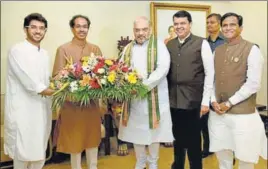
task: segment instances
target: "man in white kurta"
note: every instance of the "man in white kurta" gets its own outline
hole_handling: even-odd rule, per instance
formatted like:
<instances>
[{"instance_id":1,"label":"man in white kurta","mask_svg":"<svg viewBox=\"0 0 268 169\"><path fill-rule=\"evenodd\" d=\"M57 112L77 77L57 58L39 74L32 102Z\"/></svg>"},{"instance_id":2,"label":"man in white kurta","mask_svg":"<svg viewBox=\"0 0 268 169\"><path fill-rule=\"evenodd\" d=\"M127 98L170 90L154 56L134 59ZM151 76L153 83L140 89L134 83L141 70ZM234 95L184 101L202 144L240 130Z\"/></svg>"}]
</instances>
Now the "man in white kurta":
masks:
<instances>
[{"instance_id":1,"label":"man in white kurta","mask_svg":"<svg viewBox=\"0 0 268 169\"><path fill-rule=\"evenodd\" d=\"M144 79L144 84L148 86L150 90L156 87L158 90L158 98L160 114L160 119L159 126L153 130L149 126L149 118L148 103L147 99L139 100L132 100L130 108L130 114L127 126L123 126L121 122L119 129L119 139L129 142L133 143L136 155L137 161L135 169L143 169L146 165L147 159L149 163L149 169L157 169L157 165L159 148L159 142L173 142L172 126L169 103L168 90L166 76L169 70L170 62L170 56L165 45L162 41L157 41L157 66L156 68L147 79L147 57L148 39L150 31L149 21L144 17L139 17L134 23L134 29L135 41L131 53L131 65ZM145 150L145 145L149 145L149 154L148 159ZM123 51L126 52L126 49Z\"/></svg>"},{"instance_id":2,"label":"man in white kurta","mask_svg":"<svg viewBox=\"0 0 268 169\"><path fill-rule=\"evenodd\" d=\"M45 161L47 144L51 129L51 120L50 100L46 97L42 97L51 95L54 91L48 88L49 84L50 68L50 59L46 51L40 47L40 43L46 32L47 22L43 16L39 14L30 14L25 18L24 25L24 30L27 36L26 40L13 46L9 52L7 66L7 77L5 101L4 141L4 152L14 160L14 169L41 169L43 166Z\"/></svg>"},{"instance_id":3,"label":"man in white kurta","mask_svg":"<svg viewBox=\"0 0 268 169\"><path fill-rule=\"evenodd\" d=\"M243 39L240 35L242 28L242 17L234 13L227 13L222 17L221 24L223 33L227 40L227 43L216 48L215 53L215 80L214 91L211 100L214 110L210 112L208 122L210 142L210 151L215 152L219 162L219 169L233 169L233 152L239 160L239 169L254 169L254 164L258 163L259 157L260 156L267 160L267 139L265 132L264 125L256 108L256 96L261 84L261 76L262 72L263 58L258 47L255 45Z\"/></svg>"}]
</instances>

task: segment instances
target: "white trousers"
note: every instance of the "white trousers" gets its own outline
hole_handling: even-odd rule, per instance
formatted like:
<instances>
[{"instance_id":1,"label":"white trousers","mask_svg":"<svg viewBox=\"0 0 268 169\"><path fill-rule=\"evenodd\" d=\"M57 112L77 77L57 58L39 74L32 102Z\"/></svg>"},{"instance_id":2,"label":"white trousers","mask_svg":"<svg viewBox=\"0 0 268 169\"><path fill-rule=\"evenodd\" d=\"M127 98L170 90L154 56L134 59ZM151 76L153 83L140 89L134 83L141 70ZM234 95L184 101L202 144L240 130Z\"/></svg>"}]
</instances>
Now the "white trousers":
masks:
<instances>
[{"instance_id":1,"label":"white trousers","mask_svg":"<svg viewBox=\"0 0 268 169\"><path fill-rule=\"evenodd\" d=\"M97 169L98 153L98 148L88 148L90 149L86 149L86 155L87 165L88 169ZM82 169L81 164L81 153L76 153L78 154L71 154L71 165L72 169Z\"/></svg>"},{"instance_id":2,"label":"white trousers","mask_svg":"<svg viewBox=\"0 0 268 169\"><path fill-rule=\"evenodd\" d=\"M267 138L265 134L265 130L264 125L258 112L250 114L227 114L219 115L212 111L209 113L208 126L209 130L210 148L210 152L218 152L224 150L231 150L235 152L235 156L240 160L251 163L257 164L260 156L265 159L267 159Z\"/></svg>"},{"instance_id":3,"label":"white trousers","mask_svg":"<svg viewBox=\"0 0 268 169\"><path fill-rule=\"evenodd\" d=\"M134 148L136 156L136 164L135 169L144 169L146 166L147 160L149 164L149 169L158 169L159 150L160 143L153 143L148 146L149 151L149 155L147 157L146 148L145 150L145 145L142 145L134 144Z\"/></svg>"},{"instance_id":4,"label":"white trousers","mask_svg":"<svg viewBox=\"0 0 268 169\"><path fill-rule=\"evenodd\" d=\"M34 161L21 161L19 160L15 157L13 161L14 169L42 169L44 165L45 161L46 160Z\"/></svg>"},{"instance_id":5,"label":"white trousers","mask_svg":"<svg viewBox=\"0 0 268 169\"><path fill-rule=\"evenodd\" d=\"M216 152L216 154L219 164L219 169L233 169L233 151L229 150L221 150L223 151ZM240 160L239 163L239 169L254 169L254 163L245 162Z\"/></svg>"}]
</instances>

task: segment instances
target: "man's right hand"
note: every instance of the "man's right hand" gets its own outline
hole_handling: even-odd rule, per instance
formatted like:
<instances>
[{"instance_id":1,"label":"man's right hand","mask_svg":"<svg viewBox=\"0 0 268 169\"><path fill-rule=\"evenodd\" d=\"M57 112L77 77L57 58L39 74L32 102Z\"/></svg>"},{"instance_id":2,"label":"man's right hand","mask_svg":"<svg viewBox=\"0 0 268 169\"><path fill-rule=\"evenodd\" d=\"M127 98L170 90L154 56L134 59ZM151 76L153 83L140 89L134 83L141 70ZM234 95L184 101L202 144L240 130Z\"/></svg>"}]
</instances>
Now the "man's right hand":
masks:
<instances>
[{"instance_id":1,"label":"man's right hand","mask_svg":"<svg viewBox=\"0 0 268 169\"><path fill-rule=\"evenodd\" d=\"M50 96L54 94L55 92L56 91L50 88L48 88L44 90L40 93L38 94L45 96Z\"/></svg>"},{"instance_id":2,"label":"man's right hand","mask_svg":"<svg viewBox=\"0 0 268 169\"><path fill-rule=\"evenodd\" d=\"M220 109L220 105L216 102L212 102L212 106L215 112L220 115L224 114L226 112L221 111Z\"/></svg>"}]
</instances>

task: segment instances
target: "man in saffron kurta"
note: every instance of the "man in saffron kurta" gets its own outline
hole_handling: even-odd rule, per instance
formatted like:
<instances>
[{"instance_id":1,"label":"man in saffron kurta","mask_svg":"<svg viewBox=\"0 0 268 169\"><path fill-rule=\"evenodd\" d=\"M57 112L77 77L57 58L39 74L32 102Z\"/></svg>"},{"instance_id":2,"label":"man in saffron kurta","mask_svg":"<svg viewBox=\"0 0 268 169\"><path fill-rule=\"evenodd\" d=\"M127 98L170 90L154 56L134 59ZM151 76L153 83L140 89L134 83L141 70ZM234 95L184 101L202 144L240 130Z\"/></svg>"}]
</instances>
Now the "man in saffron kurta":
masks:
<instances>
[{"instance_id":1,"label":"man in saffron kurta","mask_svg":"<svg viewBox=\"0 0 268 169\"><path fill-rule=\"evenodd\" d=\"M46 151L49 137L51 129L52 115L50 108L50 101L48 97L42 97L42 95L49 96L53 94L55 90L49 89L50 63L50 58L47 53L47 51L40 47L40 44L45 35L47 27L47 21L41 14L33 13L24 18L24 30L27 36L26 40L13 46L10 50L8 57L8 60L5 106L4 137L4 152L13 159L14 169L41 169L45 163Z\"/></svg>"},{"instance_id":2,"label":"man in saffron kurta","mask_svg":"<svg viewBox=\"0 0 268 169\"><path fill-rule=\"evenodd\" d=\"M140 17L134 21L134 30L135 40L126 46L121 59L126 61L128 60L131 67L137 70L137 72L144 78L144 84L148 86L151 92L152 90L156 90L156 100L152 99L157 104L153 104L159 110L158 114L153 114L154 108L150 109L150 103L147 99L139 100L131 100L129 116L126 124L123 124L124 120L124 116L121 120L119 131L119 137L121 140L133 143L137 160L135 169L143 169L146 165L146 161L148 160L149 164L149 169L158 169L157 163L158 159L159 145L160 142L173 142L172 125L169 104L168 90L166 76L168 72L170 63L170 56L164 43L153 38L149 39L151 28L148 19L144 17ZM156 62L155 67L153 71L149 70L150 65L154 64L151 59L149 50L157 52L155 60ZM147 158L145 150L145 145L149 145L149 154L148 159ZM150 116L157 116L161 118L150 118Z\"/></svg>"},{"instance_id":3,"label":"man in saffron kurta","mask_svg":"<svg viewBox=\"0 0 268 169\"><path fill-rule=\"evenodd\" d=\"M66 101L64 105L60 111L60 119L59 132L57 142L57 151L69 154L71 154L71 163L72 169L81 169L81 153L86 149L87 163L89 169L97 169L97 163L98 147L100 143L101 139L101 115L100 111L97 106L84 107L82 108L70 102ZM91 56L91 52L96 56L102 55L99 47L87 42L86 38L90 24L89 19L85 16L79 15L75 15L70 22L70 26L74 35L73 40L63 45L58 48L54 64L53 75L56 75L66 64L66 58L69 59L72 57L74 63L80 62L83 56Z\"/></svg>"}]
</instances>

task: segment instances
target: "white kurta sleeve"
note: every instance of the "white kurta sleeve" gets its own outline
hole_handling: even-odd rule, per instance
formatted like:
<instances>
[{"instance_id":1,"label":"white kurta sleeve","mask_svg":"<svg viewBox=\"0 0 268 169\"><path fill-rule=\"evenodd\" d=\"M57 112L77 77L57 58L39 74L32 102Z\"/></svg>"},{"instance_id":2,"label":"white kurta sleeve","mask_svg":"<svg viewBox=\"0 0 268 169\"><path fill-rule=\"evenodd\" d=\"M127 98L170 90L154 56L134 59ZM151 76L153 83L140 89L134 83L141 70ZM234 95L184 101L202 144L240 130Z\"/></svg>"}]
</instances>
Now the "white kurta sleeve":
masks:
<instances>
[{"instance_id":1,"label":"white kurta sleeve","mask_svg":"<svg viewBox=\"0 0 268 169\"><path fill-rule=\"evenodd\" d=\"M158 44L157 53L157 68L152 72L148 78L143 81L143 83L149 87L149 91L150 90L157 86L161 81L161 80L167 76L170 66L170 55L164 43L160 41L158 41L157 46Z\"/></svg>"},{"instance_id":2,"label":"white kurta sleeve","mask_svg":"<svg viewBox=\"0 0 268 169\"><path fill-rule=\"evenodd\" d=\"M202 59L204 67L205 75L204 86L202 102L201 104L207 106L209 106L210 99L213 89L214 76L215 72L214 67L214 57L212 53L211 49L208 42L205 40L203 40L201 51Z\"/></svg>"},{"instance_id":3,"label":"white kurta sleeve","mask_svg":"<svg viewBox=\"0 0 268 169\"><path fill-rule=\"evenodd\" d=\"M8 60L8 65L11 70L16 77L21 83L25 88L27 90L34 93L39 93L46 89L47 87L46 85L40 82L36 81L34 77L30 77L32 76L27 71L29 68L30 64L35 64L33 63L27 63L24 58L17 49L11 49L9 53Z\"/></svg>"},{"instance_id":4,"label":"white kurta sleeve","mask_svg":"<svg viewBox=\"0 0 268 169\"><path fill-rule=\"evenodd\" d=\"M213 89L212 90L210 102L212 103L213 102L217 102L216 96L215 85L215 76L214 74L213 83ZM213 53L213 62L215 58L215 50ZM215 72L215 68L214 66L214 70Z\"/></svg>"},{"instance_id":5,"label":"white kurta sleeve","mask_svg":"<svg viewBox=\"0 0 268 169\"><path fill-rule=\"evenodd\" d=\"M229 100L233 105L237 104L251 96L252 94L257 93L261 86L261 81L263 62L263 57L258 47L254 45L251 50L248 57L247 64L248 69L247 70L247 77L246 81L241 87L234 95L229 98Z\"/></svg>"}]
</instances>

